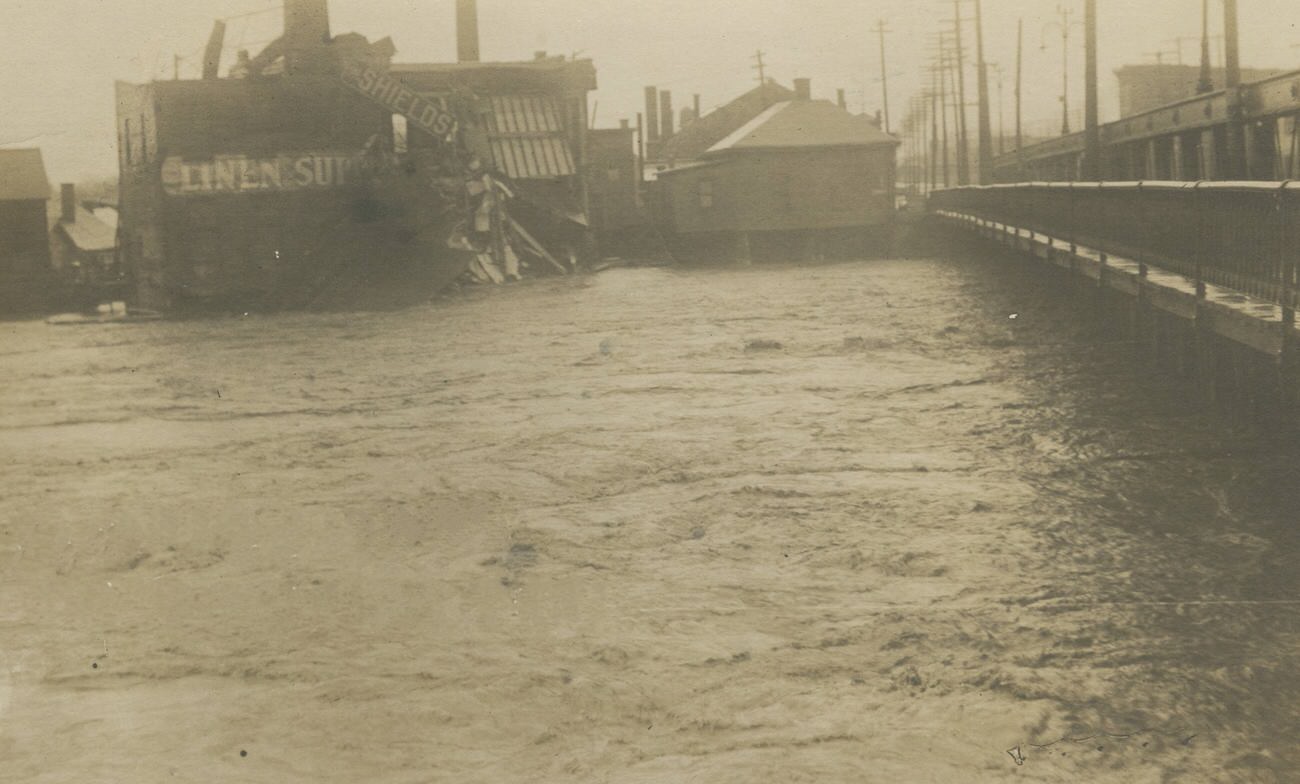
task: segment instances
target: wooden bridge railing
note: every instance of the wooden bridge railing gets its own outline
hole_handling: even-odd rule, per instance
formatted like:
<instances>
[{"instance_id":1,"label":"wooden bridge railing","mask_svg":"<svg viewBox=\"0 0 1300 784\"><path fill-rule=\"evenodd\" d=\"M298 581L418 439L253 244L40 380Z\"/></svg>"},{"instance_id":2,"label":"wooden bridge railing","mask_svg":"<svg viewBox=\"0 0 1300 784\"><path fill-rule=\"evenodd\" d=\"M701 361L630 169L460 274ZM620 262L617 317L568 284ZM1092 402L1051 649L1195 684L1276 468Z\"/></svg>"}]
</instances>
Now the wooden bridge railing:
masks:
<instances>
[{"instance_id":1,"label":"wooden bridge railing","mask_svg":"<svg viewBox=\"0 0 1300 784\"><path fill-rule=\"evenodd\" d=\"M1208 282L1280 305L1290 318L1300 300L1297 294L1297 267L1300 262L1300 182L1205 182L1057 183L1027 183L957 188L933 193L930 208L962 213L1032 230L1173 271L1195 281L1201 293Z\"/></svg>"}]
</instances>

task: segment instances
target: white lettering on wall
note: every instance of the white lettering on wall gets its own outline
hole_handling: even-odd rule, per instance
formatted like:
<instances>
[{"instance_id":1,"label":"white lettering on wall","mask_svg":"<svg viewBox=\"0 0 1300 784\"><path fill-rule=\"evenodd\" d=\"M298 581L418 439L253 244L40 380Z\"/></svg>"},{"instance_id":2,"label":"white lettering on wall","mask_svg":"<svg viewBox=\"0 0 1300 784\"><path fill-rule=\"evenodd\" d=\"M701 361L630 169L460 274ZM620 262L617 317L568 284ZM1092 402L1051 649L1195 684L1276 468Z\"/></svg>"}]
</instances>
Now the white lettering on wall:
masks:
<instances>
[{"instance_id":1,"label":"white lettering on wall","mask_svg":"<svg viewBox=\"0 0 1300 784\"><path fill-rule=\"evenodd\" d=\"M242 156L220 156L208 161L191 161L176 157L166 158L162 168L162 184L167 195L178 196L254 193L334 188L357 184L362 162L353 154L331 153L283 154L274 158L259 159Z\"/></svg>"}]
</instances>

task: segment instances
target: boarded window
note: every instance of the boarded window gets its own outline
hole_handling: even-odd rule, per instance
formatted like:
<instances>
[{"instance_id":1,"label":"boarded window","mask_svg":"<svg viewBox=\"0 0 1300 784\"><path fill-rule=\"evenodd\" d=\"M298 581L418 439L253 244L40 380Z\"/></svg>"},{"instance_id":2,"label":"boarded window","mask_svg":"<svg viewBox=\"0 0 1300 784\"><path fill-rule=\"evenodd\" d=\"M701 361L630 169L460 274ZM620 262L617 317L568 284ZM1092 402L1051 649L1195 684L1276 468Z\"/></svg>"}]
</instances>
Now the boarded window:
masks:
<instances>
[{"instance_id":1,"label":"boarded window","mask_svg":"<svg viewBox=\"0 0 1300 784\"><path fill-rule=\"evenodd\" d=\"M706 209L714 207L714 183L710 180L704 180L699 182L698 189L699 207Z\"/></svg>"}]
</instances>

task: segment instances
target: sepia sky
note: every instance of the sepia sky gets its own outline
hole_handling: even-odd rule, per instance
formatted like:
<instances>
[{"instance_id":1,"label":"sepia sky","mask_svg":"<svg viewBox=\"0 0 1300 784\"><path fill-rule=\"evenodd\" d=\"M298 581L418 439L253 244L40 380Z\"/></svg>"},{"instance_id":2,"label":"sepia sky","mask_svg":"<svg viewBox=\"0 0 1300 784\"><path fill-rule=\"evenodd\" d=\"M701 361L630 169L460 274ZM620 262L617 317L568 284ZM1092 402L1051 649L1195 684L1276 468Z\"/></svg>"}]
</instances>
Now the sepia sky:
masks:
<instances>
[{"instance_id":1,"label":"sepia sky","mask_svg":"<svg viewBox=\"0 0 1300 784\"><path fill-rule=\"evenodd\" d=\"M530 59L536 50L593 58L601 87L592 97L598 126L612 126L640 110L644 85L671 89L679 109L698 92L707 111L754 85L753 52L763 49L769 75L787 84L795 77L811 77L816 97L834 98L835 88L847 89L851 109L875 111L881 106L879 49L870 29L879 17L887 22L891 113L896 128L909 102L925 85L933 35L952 20L953 4L944 0L522 0L479 0L484 60ZM213 18L269 11L229 21L227 65L239 46L255 51L280 32L276 0L2 0L6 23L0 29L0 147L41 146L53 180L111 176L115 171L113 82L171 78L174 54L184 55L181 76L192 79ZM1059 129L1062 46L1056 0L984 0L986 57L1002 67L1002 103L1008 133L1012 127L1016 21L1024 19L1025 130L1048 134ZM1117 114L1113 70L1122 64L1177 60L1180 36L1183 62L1198 62L1201 0L1099 0L1103 120ZM401 62L454 60L454 0L331 0L333 31L393 37ZM1240 0L1243 66L1300 68L1300 4L1292 0ZM1066 0L1079 26L1071 28L1071 114L1082 115L1082 0ZM1212 35L1222 33L1221 1L1210 0ZM997 70L990 72L995 130L998 122ZM969 101L975 101L973 68L967 83ZM974 24L965 29L973 60ZM966 15L971 17L974 3L964 0Z\"/></svg>"}]
</instances>

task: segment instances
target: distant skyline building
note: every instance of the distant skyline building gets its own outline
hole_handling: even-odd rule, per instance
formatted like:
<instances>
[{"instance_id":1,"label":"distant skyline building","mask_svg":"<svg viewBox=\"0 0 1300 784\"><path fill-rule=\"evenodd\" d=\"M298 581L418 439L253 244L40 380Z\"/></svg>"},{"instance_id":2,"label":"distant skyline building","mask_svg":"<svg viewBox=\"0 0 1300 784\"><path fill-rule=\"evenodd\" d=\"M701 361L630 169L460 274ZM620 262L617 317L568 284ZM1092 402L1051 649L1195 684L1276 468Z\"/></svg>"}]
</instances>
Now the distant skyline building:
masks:
<instances>
[{"instance_id":1,"label":"distant skyline building","mask_svg":"<svg viewBox=\"0 0 1300 784\"><path fill-rule=\"evenodd\" d=\"M1127 117L1195 96L1200 78L1200 68L1194 65L1164 64L1141 64L1123 66L1115 70L1119 91L1120 117ZM1278 69L1242 68L1242 83L1262 80L1286 72ZM1226 83L1225 68L1212 69L1213 89L1222 89Z\"/></svg>"}]
</instances>

